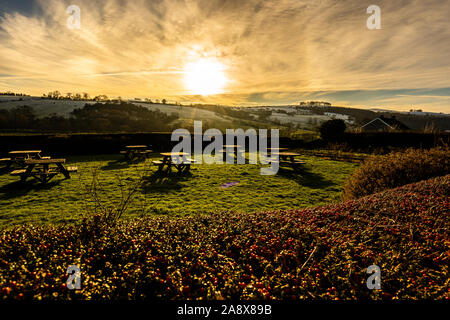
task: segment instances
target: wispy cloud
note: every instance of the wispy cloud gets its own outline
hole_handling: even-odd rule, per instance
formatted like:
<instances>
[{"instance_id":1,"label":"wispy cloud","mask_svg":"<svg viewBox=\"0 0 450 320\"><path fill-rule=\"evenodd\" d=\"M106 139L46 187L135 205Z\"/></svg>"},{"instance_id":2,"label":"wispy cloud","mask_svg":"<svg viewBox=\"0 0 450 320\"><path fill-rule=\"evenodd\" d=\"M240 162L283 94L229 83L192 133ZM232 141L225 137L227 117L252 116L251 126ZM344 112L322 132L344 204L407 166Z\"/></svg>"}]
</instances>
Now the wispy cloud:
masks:
<instances>
[{"instance_id":1,"label":"wispy cloud","mask_svg":"<svg viewBox=\"0 0 450 320\"><path fill-rule=\"evenodd\" d=\"M206 55L215 57L227 66L227 74L230 79L224 95L198 98L204 101L239 104L263 102L281 103L307 96L332 97L323 93L413 88L418 89L447 88L449 83L450 65L448 57L450 50L450 0L375 1L381 7L382 29L370 31L366 27L366 9L369 4L361 1L251 0L162 0L110 1L76 0L81 10L81 30L71 30L66 27L67 14L65 9L74 1L40 0L34 2L35 9L25 12L9 9L0 15L0 73L10 76L0 77L0 88L21 90L39 94L46 90L79 91L127 96L163 96L173 99L187 99L189 93L183 83L183 67L188 63ZM397 105L411 103L410 98L392 93ZM376 97L368 96L362 102L370 106L379 102ZM449 104L437 105L430 100L433 107L450 112ZM352 101L347 93L335 101Z\"/></svg>"}]
</instances>

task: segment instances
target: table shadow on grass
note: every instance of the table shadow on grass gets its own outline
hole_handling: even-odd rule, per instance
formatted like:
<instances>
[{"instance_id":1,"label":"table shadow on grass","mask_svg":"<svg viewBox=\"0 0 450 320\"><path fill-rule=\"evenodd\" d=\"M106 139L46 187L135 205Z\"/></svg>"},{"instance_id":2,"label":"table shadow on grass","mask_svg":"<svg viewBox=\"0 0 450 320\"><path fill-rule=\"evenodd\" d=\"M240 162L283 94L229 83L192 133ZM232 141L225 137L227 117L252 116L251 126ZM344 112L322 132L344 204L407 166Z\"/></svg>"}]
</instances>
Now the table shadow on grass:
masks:
<instances>
[{"instance_id":1,"label":"table shadow on grass","mask_svg":"<svg viewBox=\"0 0 450 320\"><path fill-rule=\"evenodd\" d=\"M60 184L64 179L60 180L56 180L49 182L45 184L40 183L31 180L24 182L19 181L15 181L0 187L0 199L5 200L17 198L25 195L31 191L49 190L56 186L60 185Z\"/></svg>"},{"instance_id":2,"label":"table shadow on grass","mask_svg":"<svg viewBox=\"0 0 450 320\"><path fill-rule=\"evenodd\" d=\"M13 170L12 167L8 167L4 166L5 167L1 167L0 170L0 175L7 174Z\"/></svg>"},{"instance_id":3,"label":"table shadow on grass","mask_svg":"<svg viewBox=\"0 0 450 320\"><path fill-rule=\"evenodd\" d=\"M277 174L283 177L294 181L300 185L307 187L317 189L321 189L338 184L330 180L326 179L321 175L313 172L307 167L302 167L295 169L280 167Z\"/></svg>"},{"instance_id":4,"label":"table shadow on grass","mask_svg":"<svg viewBox=\"0 0 450 320\"><path fill-rule=\"evenodd\" d=\"M182 182L186 181L193 177L192 172L173 172L169 173L165 172L155 172L149 176L144 177L143 181L141 186L144 193L150 193L169 192L175 190L179 190L183 188Z\"/></svg>"},{"instance_id":5,"label":"table shadow on grass","mask_svg":"<svg viewBox=\"0 0 450 320\"><path fill-rule=\"evenodd\" d=\"M105 165L101 167L100 166L100 170L106 171L111 170L115 170L126 169L130 167L131 162L128 162L124 159L118 159L120 160L116 160L110 161Z\"/></svg>"}]
</instances>

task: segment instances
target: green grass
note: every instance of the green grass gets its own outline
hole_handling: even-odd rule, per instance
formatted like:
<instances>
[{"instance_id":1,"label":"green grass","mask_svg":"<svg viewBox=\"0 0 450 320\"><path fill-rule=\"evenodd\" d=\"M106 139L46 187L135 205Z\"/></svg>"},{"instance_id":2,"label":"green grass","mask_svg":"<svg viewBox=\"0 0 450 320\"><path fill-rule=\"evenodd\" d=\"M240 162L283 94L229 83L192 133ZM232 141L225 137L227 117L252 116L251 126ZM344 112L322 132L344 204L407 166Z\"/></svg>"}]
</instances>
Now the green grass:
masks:
<instances>
[{"instance_id":1,"label":"green grass","mask_svg":"<svg viewBox=\"0 0 450 320\"><path fill-rule=\"evenodd\" d=\"M261 176L259 165L194 165L190 174L181 175L174 173L167 176L155 175L156 168L150 166L150 159L143 163L129 164L120 161L120 155L104 155L84 157L69 157L66 164L78 166L79 174L73 174L71 179L65 181L61 174L46 185L41 185L31 180L21 185L18 177L10 176L4 169L0 176L0 227L8 227L25 223L64 223L77 221L84 212L91 212L95 203L86 188L92 184L94 172L98 180L99 194L102 204L108 206L120 203L121 191L137 185L141 176L145 175L142 185L138 188L134 198L123 218L130 218L145 214L181 215L222 211L252 212L277 209L300 208L326 204L339 200L344 182L357 165L352 163L326 160L310 156L303 157L307 162L303 171L296 173L290 169L283 169L275 176ZM224 189L220 187L223 183L239 181L238 185Z\"/></svg>"}]
</instances>

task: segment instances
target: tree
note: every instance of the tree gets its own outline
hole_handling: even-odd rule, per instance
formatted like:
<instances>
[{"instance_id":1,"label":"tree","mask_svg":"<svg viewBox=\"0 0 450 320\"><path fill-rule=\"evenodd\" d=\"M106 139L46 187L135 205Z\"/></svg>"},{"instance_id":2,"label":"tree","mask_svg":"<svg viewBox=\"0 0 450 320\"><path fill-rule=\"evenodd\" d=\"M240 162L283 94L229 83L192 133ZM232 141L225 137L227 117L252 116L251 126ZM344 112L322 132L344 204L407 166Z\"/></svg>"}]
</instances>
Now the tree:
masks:
<instances>
[{"instance_id":1,"label":"tree","mask_svg":"<svg viewBox=\"0 0 450 320\"><path fill-rule=\"evenodd\" d=\"M166 104L167 100L166 102L166 99L162 99L161 103L162 101L162 104Z\"/></svg>"},{"instance_id":2,"label":"tree","mask_svg":"<svg viewBox=\"0 0 450 320\"><path fill-rule=\"evenodd\" d=\"M61 93L60 92L56 90L57 91L49 92L48 94L48 98L55 99L59 99L61 97Z\"/></svg>"},{"instance_id":3,"label":"tree","mask_svg":"<svg viewBox=\"0 0 450 320\"><path fill-rule=\"evenodd\" d=\"M101 101L106 101L108 100L108 96L104 95L99 95L95 97L94 96L93 100L98 102Z\"/></svg>"},{"instance_id":4,"label":"tree","mask_svg":"<svg viewBox=\"0 0 450 320\"><path fill-rule=\"evenodd\" d=\"M346 129L346 125L344 121L339 119L335 119L333 120L329 120L323 123L319 129L321 137L323 140L332 141L338 140L341 136L342 137Z\"/></svg>"}]
</instances>

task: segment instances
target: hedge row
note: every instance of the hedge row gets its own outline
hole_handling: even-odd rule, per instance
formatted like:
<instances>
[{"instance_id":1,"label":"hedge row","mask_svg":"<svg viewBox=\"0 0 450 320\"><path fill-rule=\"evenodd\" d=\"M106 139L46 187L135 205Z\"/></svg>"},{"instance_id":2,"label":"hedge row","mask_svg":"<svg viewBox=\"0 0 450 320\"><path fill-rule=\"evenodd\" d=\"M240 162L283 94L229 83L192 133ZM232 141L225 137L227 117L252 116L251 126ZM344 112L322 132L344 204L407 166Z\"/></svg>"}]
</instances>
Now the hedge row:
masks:
<instances>
[{"instance_id":1,"label":"hedge row","mask_svg":"<svg viewBox=\"0 0 450 320\"><path fill-rule=\"evenodd\" d=\"M429 150L417 149L410 149L400 152L396 152L385 155L378 155L369 157L364 161L363 165L356 169L344 186L343 197L345 200L356 199L370 194L439 176L450 174L450 149L446 148L434 148Z\"/></svg>"},{"instance_id":2,"label":"hedge row","mask_svg":"<svg viewBox=\"0 0 450 320\"><path fill-rule=\"evenodd\" d=\"M76 226L25 226L0 231L0 296L4 298L23 299L418 299L426 298L441 299L449 298L449 250L450 174L363 198L334 205L309 209L248 214L233 213L179 218L150 218L131 222L121 221L114 226L106 226L98 215ZM69 265L78 265L81 269L82 289L73 291L66 288L66 271ZM369 290L366 285L367 268L374 264L381 268L381 290Z\"/></svg>"}]
</instances>

